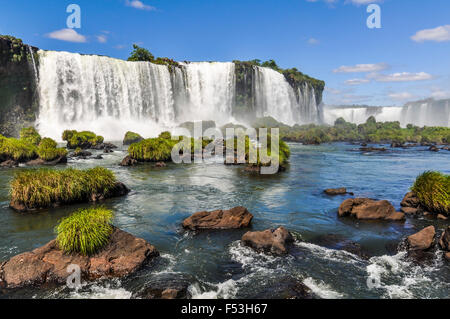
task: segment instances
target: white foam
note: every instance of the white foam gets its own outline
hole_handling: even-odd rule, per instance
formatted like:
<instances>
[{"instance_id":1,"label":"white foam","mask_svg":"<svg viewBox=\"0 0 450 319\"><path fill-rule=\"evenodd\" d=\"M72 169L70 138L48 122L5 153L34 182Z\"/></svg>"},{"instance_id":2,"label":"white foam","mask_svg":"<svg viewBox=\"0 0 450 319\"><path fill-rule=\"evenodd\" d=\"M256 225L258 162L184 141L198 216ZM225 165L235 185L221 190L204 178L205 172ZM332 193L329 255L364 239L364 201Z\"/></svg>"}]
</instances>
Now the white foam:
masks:
<instances>
[{"instance_id":1,"label":"white foam","mask_svg":"<svg viewBox=\"0 0 450 319\"><path fill-rule=\"evenodd\" d=\"M328 285L321 281L308 277L302 282L311 289L312 292L321 298L326 299L339 299L344 298L345 295L334 290Z\"/></svg>"}]
</instances>

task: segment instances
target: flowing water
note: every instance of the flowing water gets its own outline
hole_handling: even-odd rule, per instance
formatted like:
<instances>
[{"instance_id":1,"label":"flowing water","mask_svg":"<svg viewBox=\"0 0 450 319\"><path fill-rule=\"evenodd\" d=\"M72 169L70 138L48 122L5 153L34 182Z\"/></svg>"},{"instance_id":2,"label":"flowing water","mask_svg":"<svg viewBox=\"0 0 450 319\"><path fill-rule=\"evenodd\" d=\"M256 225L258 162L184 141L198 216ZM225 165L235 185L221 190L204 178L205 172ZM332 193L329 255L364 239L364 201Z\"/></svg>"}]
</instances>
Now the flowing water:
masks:
<instances>
[{"instance_id":1,"label":"flowing water","mask_svg":"<svg viewBox=\"0 0 450 319\"><path fill-rule=\"evenodd\" d=\"M0 298L20 297L49 298L131 298L144 286L156 280L187 280L191 283L189 288L194 298L230 298L281 297L280 286L297 281L303 282L318 296L324 298L448 298L450 289L450 267L437 252L429 263L417 264L391 249L404 237L432 224L442 230L448 222L424 219L407 219L405 223L367 222L337 217L337 208L347 196L327 197L322 192L324 188L345 186L359 196L390 200L396 208L418 174L431 168L450 174L449 160L450 152L430 152L423 148L394 149L381 153L363 154L356 150L358 146L346 144L333 144L317 146L290 144L292 152L288 171L272 176L255 176L244 172L242 167L229 167L212 160L202 164L169 165L165 168L153 168L150 164L124 169L117 165L125 155L125 148L105 155L103 160L69 160L68 167L86 168L101 165L111 169L132 191L128 196L109 200L103 204L115 211L114 224L122 229L145 239L157 247L161 254L155 263L127 279L101 281L86 285L78 291L71 291L66 288L34 290L24 289L12 292L0 292ZM271 257L241 246L239 240L246 230L202 232L197 234L183 231L180 226L183 219L198 211L230 208L239 205L246 206L254 216L252 230L261 230L282 225L295 233L298 239L286 257ZM8 182L16 169L0 169L0 261L22 252L37 248L54 238L53 229L60 218L68 215L77 208L90 206L85 204L59 208L32 214L20 214L8 209ZM348 252L323 247L319 237L330 233L361 244L371 258L364 259ZM367 282L377 282L376 286L368 286Z\"/></svg>"},{"instance_id":2,"label":"flowing water","mask_svg":"<svg viewBox=\"0 0 450 319\"><path fill-rule=\"evenodd\" d=\"M232 122L239 123L241 119L237 119L232 116L236 100L236 76L234 63L216 62L198 62L180 63L180 68L144 62L129 62L102 56L73 54L67 52L39 51L39 101L40 105L37 123L41 134L60 140L60 134L64 129L92 130L99 134L118 140L129 130L139 133L143 136L150 137L165 129L171 129L186 121L213 120L218 126ZM279 120L288 124L317 122L319 118L319 107L316 102L314 89L305 83L296 94L282 74L271 69L254 66L254 83L249 83L254 89L255 110L257 116L272 116Z\"/></svg>"},{"instance_id":3,"label":"flowing water","mask_svg":"<svg viewBox=\"0 0 450 319\"><path fill-rule=\"evenodd\" d=\"M404 127L409 124L413 124L420 127L427 126L437 126L450 127L450 100L442 100L436 101L432 100L409 103L402 107L339 107L337 108L327 107L323 109L324 115L324 121L329 124L333 124L336 119L341 117L350 122L358 124L364 123L370 116L374 116L378 122L397 121Z\"/></svg>"}]
</instances>

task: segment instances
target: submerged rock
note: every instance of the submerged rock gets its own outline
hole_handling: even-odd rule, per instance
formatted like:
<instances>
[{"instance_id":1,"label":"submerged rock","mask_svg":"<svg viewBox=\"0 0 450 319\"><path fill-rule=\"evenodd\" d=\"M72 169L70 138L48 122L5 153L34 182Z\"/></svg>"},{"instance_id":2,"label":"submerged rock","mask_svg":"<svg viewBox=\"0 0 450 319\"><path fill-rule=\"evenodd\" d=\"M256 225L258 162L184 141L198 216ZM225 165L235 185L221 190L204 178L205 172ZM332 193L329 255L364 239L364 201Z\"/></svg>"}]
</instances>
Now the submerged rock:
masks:
<instances>
[{"instance_id":1,"label":"submerged rock","mask_svg":"<svg viewBox=\"0 0 450 319\"><path fill-rule=\"evenodd\" d=\"M157 249L143 239L134 236L115 227L110 238L110 242L99 252L92 256L85 256L77 254L68 255L58 248L56 240L51 241L45 245L30 252L26 252L12 258L0 265L0 286L6 288L17 288L29 286L38 286L49 283L58 284L64 284L70 274L67 270L69 265L77 265L80 267L82 280L95 280L101 278L111 278L124 277L132 274L145 265L154 258L160 255Z\"/></svg>"},{"instance_id":2,"label":"submerged rock","mask_svg":"<svg viewBox=\"0 0 450 319\"><path fill-rule=\"evenodd\" d=\"M431 151L435 152L439 152L439 148L434 145L430 146L428 150Z\"/></svg>"},{"instance_id":3,"label":"submerged rock","mask_svg":"<svg viewBox=\"0 0 450 319\"><path fill-rule=\"evenodd\" d=\"M205 211L196 213L183 221L183 227L190 230L215 229L235 229L247 227L249 226L252 219L253 219L253 215L244 207L239 206L228 210L217 210L209 212Z\"/></svg>"},{"instance_id":4,"label":"submerged rock","mask_svg":"<svg viewBox=\"0 0 450 319\"><path fill-rule=\"evenodd\" d=\"M338 213L340 217L348 216L352 216L358 219L363 220L382 220L397 221L404 220L404 213L396 212L395 208L386 200L382 200L378 201L367 198L352 198L346 200L341 204L339 208Z\"/></svg>"},{"instance_id":5,"label":"submerged rock","mask_svg":"<svg viewBox=\"0 0 450 319\"><path fill-rule=\"evenodd\" d=\"M326 235L321 235L313 239L313 243L315 243L321 246L331 249L339 250L343 250L351 253L359 257L364 259L368 259L369 255L363 248L360 244L352 241L338 234L324 234Z\"/></svg>"},{"instance_id":6,"label":"submerged rock","mask_svg":"<svg viewBox=\"0 0 450 319\"><path fill-rule=\"evenodd\" d=\"M125 157L120 164L120 166L134 166L138 164L138 161L134 159L130 156L129 155Z\"/></svg>"},{"instance_id":7,"label":"submerged rock","mask_svg":"<svg viewBox=\"0 0 450 319\"><path fill-rule=\"evenodd\" d=\"M0 163L0 167L4 167L8 168L17 167L19 166L19 162L14 160L8 160L4 161Z\"/></svg>"},{"instance_id":8,"label":"submerged rock","mask_svg":"<svg viewBox=\"0 0 450 319\"><path fill-rule=\"evenodd\" d=\"M362 147L361 146L360 151L367 152L382 152L386 151L386 148L382 148L370 147Z\"/></svg>"},{"instance_id":9,"label":"submerged rock","mask_svg":"<svg viewBox=\"0 0 450 319\"><path fill-rule=\"evenodd\" d=\"M189 286L195 282L196 282L195 278L189 275L176 273L165 273L152 276L146 284L144 288L139 292L133 296L134 298L147 299L189 299L192 297L189 291Z\"/></svg>"},{"instance_id":10,"label":"submerged rock","mask_svg":"<svg viewBox=\"0 0 450 319\"><path fill-rule=\"evenodd\" d=\"M156 166L154 167L161 168L168 166L163 162L158 162L154 165Z\"/></svg>"},{"instance_id":11,"label":"submerged rock","mask_svg":"<svg viewBox=\"0 0 450 319\"><path fill-rule=\"evenodd\" d=\"M67 162L67 157L65 156L61 156L56 159L51 161L46 161L40 158L33 160L27 162L26 165L29 166L46 166L44 165L50 166L60 164L66 164Z\"/></svg>"},{"instance_id":12,"label":"submerged rock","mask_svg":"<svg viewBox=\"0 0 450 319\"><path fill-rule=\"evenodd\" d=\"M411 250L426 250L430 248L434 245L434 240L436 233L434 226L429 226L418 232L414 234L407 237L408 249Z\"/></svg>"},{"instance_id":13,"label":"submerged rock","mask_svg":"<svg viewBox=\"0 0 450 319\"><path fill-rule=\"evenodd\" d=\"M276 229L270 229L263 231L248 232L243 235L242 239L242 243L246 246L248 246L258 251L266 252L271 253L275 255L283 255L288 253L288 245L294 241L293 237L284 227L280 227Z\"/></svg>"},{"instance_id":14,"label":"submerged rock","mask_svg":"<svg viewBox=\"0 0 450 319\"><path fill-rule=\"evenodd\" d=\"M318 298L311 290L308 286L305 285L302 281L295 277L289 275L281 278L277 278L274 282L270 282L263 291L259 292L256 296L251 298L258 299L314 299Z\"/></svg>"},{"instance_id":15,"label":"submerged rock","mask_svg":"<svg viewBox=\"0 0 450 319\"><path fill-rule=\"evenodd\" d=\"M343 195L348 194L353 195L353 193L348 193L346 188L342 187L343 188L333 188L324 190L324 193L331 196L339 195Z\"/></svg>"}]
</instances>

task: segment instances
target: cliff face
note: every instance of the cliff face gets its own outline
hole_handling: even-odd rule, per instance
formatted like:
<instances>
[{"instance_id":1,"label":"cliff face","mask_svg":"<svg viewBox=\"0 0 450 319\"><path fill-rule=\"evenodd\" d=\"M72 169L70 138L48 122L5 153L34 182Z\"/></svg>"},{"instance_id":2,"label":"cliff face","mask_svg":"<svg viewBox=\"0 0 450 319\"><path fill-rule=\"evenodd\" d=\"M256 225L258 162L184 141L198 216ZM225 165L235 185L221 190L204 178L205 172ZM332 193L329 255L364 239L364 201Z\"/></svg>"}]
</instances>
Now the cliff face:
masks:
<instances>
[{"instance_id":1,"label":"cliff face","mask_svg":"<svg viewBox=\"0 0 450 319\"><path fill-rule=\"evenodd\" d=\"M37 110L38 112L38 101L35 88L36 84L32 58L30 51L33 52L36 64L38 61L37 48L32 47L30 48L19 39L7 36L0 36L0 134L7 136L17 136L21 128L35 121Z\"/></svg>"}]
</instances>

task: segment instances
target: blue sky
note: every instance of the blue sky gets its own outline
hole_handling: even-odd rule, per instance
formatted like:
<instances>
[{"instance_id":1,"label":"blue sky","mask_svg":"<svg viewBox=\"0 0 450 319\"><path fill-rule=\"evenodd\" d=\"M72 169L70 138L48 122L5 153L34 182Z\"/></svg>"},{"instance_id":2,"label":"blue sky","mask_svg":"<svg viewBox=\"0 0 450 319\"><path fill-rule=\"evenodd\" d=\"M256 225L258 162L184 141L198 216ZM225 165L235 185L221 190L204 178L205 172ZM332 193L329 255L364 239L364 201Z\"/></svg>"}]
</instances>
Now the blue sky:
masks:
<instances>
[{"instance_id":1,"label":"blue sky","mask_svg":"<svg viewBox=\"0 0 450 319\"><path fill-rule=\"evenodd\" d=\"M274 59L282 68L295 67L309 75L326 81L325 103L332 104L400 105L407 101L430 97L441 98L450 98L450 0L226 0L69 0L0 0L0 34L7 34L22 38L25 42L43 49L106 55L126 60L135 42L149 49L156 56L166 56L181 61L226 61L255 59ZM67 6L73 3L81 6L81 29L66 30ZM365 22L370 15L366 10L369 3L377 3L381 9L381 29L369 29Z\"/></svg>"}]
</instances>

